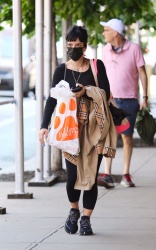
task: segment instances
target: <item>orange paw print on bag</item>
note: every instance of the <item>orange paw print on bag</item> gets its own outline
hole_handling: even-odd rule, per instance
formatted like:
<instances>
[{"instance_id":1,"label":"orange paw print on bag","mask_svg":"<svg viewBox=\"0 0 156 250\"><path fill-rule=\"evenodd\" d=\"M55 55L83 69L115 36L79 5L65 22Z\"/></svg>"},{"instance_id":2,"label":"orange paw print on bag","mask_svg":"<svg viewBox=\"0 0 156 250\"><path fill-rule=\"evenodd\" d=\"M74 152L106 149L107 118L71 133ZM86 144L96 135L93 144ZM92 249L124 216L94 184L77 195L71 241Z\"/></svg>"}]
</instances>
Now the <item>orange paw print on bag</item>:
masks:
<instances>
[{"instance_id":1,"label":"orange paw print on bag","mask_svg":"<svg viewBox=\"0 0 156 250\"><path fill-rule=\"evenodd\" d=\"M72 111L75 112L76 108L76 102L75 100L71 98L69 102L69 106L67 108L66 105L64 102L60 103L59 108L59 113L60 117L58 116L55 117L54 122L54 129L59 129L59 130L56 135L56 140L59 141L64 141L76 139L78 138L78 125L75 119L75 116L72 116ZM63 116L69 109L69 115L64 118L64 116ZM62 120L63 119L63 123L61 126ZM58 128L61 127L60 129Z\"/></svg>"}]
</instances>

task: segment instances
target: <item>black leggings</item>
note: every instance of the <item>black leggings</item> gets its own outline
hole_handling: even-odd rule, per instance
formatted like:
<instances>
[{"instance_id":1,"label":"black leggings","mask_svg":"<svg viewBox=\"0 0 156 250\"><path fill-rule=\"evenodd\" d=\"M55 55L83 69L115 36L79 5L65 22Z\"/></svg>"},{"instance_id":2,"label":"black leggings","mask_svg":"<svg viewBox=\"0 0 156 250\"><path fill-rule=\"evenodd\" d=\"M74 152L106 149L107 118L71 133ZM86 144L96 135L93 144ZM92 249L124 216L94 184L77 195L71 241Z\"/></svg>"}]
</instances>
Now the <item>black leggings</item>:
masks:
<instances>
[{"instance_id":1,"label":"black leggings","mask_svg":"<svg viewBox=\"0 0 156 250\"><path fill-rule=\"evenodd\" d=\"M78 190L74 189L74 186L76 182L77 178L77 167L73 164L67 160L64 161L66 161L67 177L67 184L66 186L68 198L71 203L74 203L79 201L81 190ZM103 155L99 155L98 157L98 161L97 172L95 182L92 188L89 190L83 192L83 207L90 210L93 210L95 206L97 199L98 194L97 181L97 177L99 169L102 159Z\"/></svg>"}]
</instances>

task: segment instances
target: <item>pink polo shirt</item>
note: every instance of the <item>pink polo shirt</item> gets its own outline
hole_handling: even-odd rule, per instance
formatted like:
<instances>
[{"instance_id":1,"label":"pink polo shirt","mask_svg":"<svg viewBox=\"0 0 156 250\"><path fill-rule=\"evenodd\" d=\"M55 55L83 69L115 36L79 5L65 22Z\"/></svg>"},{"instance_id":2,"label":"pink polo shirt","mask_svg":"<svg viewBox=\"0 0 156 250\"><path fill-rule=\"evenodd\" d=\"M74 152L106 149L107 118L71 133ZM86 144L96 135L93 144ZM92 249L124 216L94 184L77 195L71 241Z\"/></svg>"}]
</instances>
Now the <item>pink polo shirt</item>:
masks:
<instances>
[{"instance_id":1,"label":"pink polo shirt","mask_svg":"<svg viewBox=\"0 0 156 250\"><path fill-rule=\"evenodd\" d=\"M139 45L134 43L127 40L126 41L121 52L117 53L112 50L112 48L111 44L107 44L104 48L104 62L106 69L106 70L110 85L110 88L114 98L138 98L138 81L139 79L138 68L144 65L145 65L145 63L141 49Z\"/></svg>"}]
</instances>

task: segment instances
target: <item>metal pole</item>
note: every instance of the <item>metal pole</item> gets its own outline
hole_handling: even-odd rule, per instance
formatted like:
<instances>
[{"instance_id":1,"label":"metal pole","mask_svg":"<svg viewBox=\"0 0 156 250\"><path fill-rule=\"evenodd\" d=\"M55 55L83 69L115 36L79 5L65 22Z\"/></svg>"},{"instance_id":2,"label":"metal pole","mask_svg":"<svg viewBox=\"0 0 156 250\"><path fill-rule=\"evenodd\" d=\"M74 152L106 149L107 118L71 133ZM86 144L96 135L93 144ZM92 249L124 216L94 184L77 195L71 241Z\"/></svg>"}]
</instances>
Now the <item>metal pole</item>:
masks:
<instances>
[{"instance_id":1,"label":"metal pole","mask_svg":"<svg viewBox=\"0 0 156 250\"><path fill-rule=\"evenodd\" d=\"M37 98L36 105L36 130L37 134L36 143L36 169L35 178L36 182L43 182L43 149L38 139L38 132L40 129L41 124L42 120L43 110L43 65L43 0L35 0L35 10L36 30L36 100Z\"/></svg>"},{"instance_id":2,"label":"metal pole","mask_svg":"<svg viewBox=\"0 0 156 250\"><path fill-rule=\"evenodd\" d=\"M136 43L140 45L140 24L138 20L135 25L135 31L136 39Z\"/></svg>"},{"instance_id":3,"label":"metal pole","mask_svg":"<svg viewBox=\"0 0 156 250\"><path fill-rule=\"evenodd\" d=\"M14 38L14 87L15 109L15 162L16 166L15 179L15 192L12 194L8 194L8 199L29 199L33 198L33 197L32 193L25 193L24 190L24 148L23 127L23 93L22 60L22 28L21 7L21 1L19 0L13 0L13 16Z\"/></svg>"},{"instance_id":4,"label":"metal pole","mask_svg":"<svg viewBox=\"0 0 156 250\"><path fill-rule=\"evenodd\" d=\"M19 0L13 0L13 11L14 43L14 97L16 101L15 106L15 159L16 168L15 179L15 193L18 194L23 194L24 192L24 149L23 128L23 92L22 71L22 29L21 8L21 1Z\"/></svg>"},{"instance_id":5,"label":"metal pole","mask_svg":"<svg viewBox=\"0 0 156 250\"><path fill-rule=\"evenodd\" d=\"M44 7L43 0L36 0L35 2L36 12L35 11L36 18L35 16L36 24L36 96L37 100L36 109L36 127L37 135L41 125L43 112L43 74L44 70L43 51L43 19ZM35 181L30 181L28 185L31 186L50 186L54 184L57 180L57 176L51 176L53 177L47 179L43 178L43 148L40 143L37 136L36 141L36 164L37 164L35 176ZM48 69L48 78L49 80L49 75L50 73ZM50 51L46 52L50 54Z\"/></svg>"},{"instance_id":6,"label":"metal pole","mask_svg":"<svg viewBox=\"0 0 156 250\"><path fill-rule=\"evenodd\" d=\"M52 0L44 0L44 93L45 99L47 99L49 95L50 91L51 79L51 61L52 57L51 53L52 49L51 50L52 32L52 21L51 23L52 17ZM47 144L45 144L44 151L44 176L45 178L50 176L51 174L51 147Z\"/></svg>"},{"instance_id":7,"label":"metal pole","mask_svg":"<svg viewBox=\"0 0 156 250\"><path fill-rule=\"evenodd\" d=\"M68 27L68 23L67 20L63 19L62 20L62 31L63 45L63 55L62 62L65 63L67 61L68 57L66 50L66 39L65 38Z\"/></svg>"},{"instance_id":8,"label":"metal pole","mask_svg":"<svg viewBox=\"0 0 156 250\"><path fill-rule=\"evenodd\" d=\"M136 39L136 43L140 45L140 25L138 20L135 25L135 33ZM138 100L140 101L141 96L140 89L140 84L139 87L139 93Z\"/></svg>"}]
</instances>

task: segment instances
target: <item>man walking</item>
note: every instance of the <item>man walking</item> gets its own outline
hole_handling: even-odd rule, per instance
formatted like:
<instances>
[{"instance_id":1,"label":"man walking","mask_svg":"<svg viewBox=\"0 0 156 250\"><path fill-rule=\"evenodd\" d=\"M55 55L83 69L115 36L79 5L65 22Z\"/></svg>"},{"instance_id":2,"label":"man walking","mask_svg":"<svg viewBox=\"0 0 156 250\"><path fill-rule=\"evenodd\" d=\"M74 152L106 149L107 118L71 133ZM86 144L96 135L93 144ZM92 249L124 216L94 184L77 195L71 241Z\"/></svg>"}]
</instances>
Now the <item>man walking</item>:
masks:
<instances>
[{"instance_id":1,"label":"man walking","mask_svg":"<svg viewBox=\"0 0 156 250\"><path fill-rule=\"evenodd\" d=\"M122 185L126 187L134 187L135 185L132 181L130 174L130 164L132 155L133 147L133 135L134 129L137 113L139 109L138 96L138 82L140 77L143 91L143 99L141 100L140 109L147 106L148 95L147 97L147 77L145 69L145 63L141 49L139 45L125 39L124 32L125 28L123 22L118 19L112 19L107 22L99 22L104 28L103 35L107 43L104 49L104 53L103 58L106 69L107 74L110 84L110 88L116 103L118 107L123 109L132 115L127 117L130 123L130 127L125 131L121 135L123 143L123 158L124 162L123 175L121 182ZM104 162L105 167L104 174L98 177L98 185L103 186L107 188L113 188L114 184L113 180L111 176L111 170L112 160L105 157Z\"/></svg>"}]
</instances>

